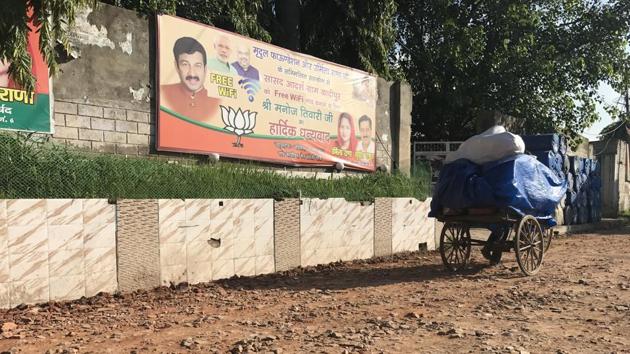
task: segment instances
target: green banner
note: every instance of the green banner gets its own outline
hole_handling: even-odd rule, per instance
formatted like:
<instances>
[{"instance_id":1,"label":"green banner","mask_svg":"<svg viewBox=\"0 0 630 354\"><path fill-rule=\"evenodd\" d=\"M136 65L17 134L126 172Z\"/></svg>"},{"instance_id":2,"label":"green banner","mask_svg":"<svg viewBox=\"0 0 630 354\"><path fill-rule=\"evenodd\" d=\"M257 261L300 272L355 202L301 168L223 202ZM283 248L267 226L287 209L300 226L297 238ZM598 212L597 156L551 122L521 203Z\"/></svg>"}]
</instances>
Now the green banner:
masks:
<instances>
[{"instance_id":1,"label":"green banner","mask_svg":"<svg viewBox=\"0 0 630 354\"><path fill-rule=\"evenodd\" d=\"M28 131L51 133L52 131L50 115L50 96L47 94L35 94L32 103L28 102L12 100L4 101L2 97L5 92L8 95L18 92L25 92L23 91L2 88L0 91L0 129Z\"/></svg>"}]
</instances>

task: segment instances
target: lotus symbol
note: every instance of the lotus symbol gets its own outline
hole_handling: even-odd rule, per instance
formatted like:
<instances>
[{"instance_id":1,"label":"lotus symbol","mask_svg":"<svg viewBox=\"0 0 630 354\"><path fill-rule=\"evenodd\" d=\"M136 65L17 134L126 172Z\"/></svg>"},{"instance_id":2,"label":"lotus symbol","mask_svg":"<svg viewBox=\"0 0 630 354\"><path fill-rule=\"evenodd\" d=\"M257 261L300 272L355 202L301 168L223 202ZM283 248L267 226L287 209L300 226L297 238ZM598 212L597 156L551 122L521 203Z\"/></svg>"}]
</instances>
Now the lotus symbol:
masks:
<instances>
[{"instance_id":1,"label":"lotus symbol","mask_svg":"<svg viewBox=\"0 0 630 354\"><path fill-rule=\"evenodd\" d=\"M221 115L223 122L225 125L224 129L237 135L237 139L233 146L238 148L244 146L241 143L241 137L244 135L252 134L256 123L257 112L251 112L248 110L242 111L239 107L236 111L231 107L220 106L221 110Z\"/></svg>"}]
</instances>

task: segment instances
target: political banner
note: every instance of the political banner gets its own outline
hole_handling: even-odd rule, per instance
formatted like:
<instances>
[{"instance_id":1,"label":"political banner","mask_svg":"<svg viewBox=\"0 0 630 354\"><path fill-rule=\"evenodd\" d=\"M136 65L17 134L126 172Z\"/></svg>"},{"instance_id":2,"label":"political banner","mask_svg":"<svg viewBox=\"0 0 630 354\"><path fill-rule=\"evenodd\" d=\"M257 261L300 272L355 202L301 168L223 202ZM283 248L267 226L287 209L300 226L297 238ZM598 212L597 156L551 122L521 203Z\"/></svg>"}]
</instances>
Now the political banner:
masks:
<instances>
[{"instance_id":1,"label":"political banner","mask_svg":"<svg viewBox=\"0 0 630 354\"><path fill-rule=\"evenodd\" d=\"M157 136L157 150L209 154L215 153L223 156L299 166L331 166L341 161L346 168L370 171L375 170L375 153L376 78L366 73L208 26L172 16L160 15L158 19L158 62L159 102Z\"/></svg>"},{"instance_id":2,"label":"political banner","mask_svg":"<svg viewBox=\"0 0 630 354\"><path fill-rule=\"evenodd\" d=\"M0 130L12 130L33 132L52 133L53 127L51 113L51 102L49 73L48 68L41 54L39 47L39 33L30 21L27 48L32 61L31 70L36 80L35 91L31 92L22 89L9 75L9 67L11 62L0 59Z\"/></svg>"}]
</instances>

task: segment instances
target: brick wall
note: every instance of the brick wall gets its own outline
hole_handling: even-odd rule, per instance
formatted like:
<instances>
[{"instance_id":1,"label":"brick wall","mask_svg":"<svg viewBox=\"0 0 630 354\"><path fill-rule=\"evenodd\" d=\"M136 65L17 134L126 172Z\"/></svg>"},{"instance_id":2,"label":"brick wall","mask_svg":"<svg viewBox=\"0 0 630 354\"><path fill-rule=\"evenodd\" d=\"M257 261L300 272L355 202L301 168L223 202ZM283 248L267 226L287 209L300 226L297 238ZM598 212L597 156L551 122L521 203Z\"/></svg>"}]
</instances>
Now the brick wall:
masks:
<instances>
[{"instance_id":1,"label":"brick wall","mask_svg":"<svg viewBox=\"0 0 630 354\"><path fill-rule=\"evenodd\" d=\"M154 140L155 133L154 124L150 118L150 112L116 107L78 103L60 100L55 100L55 131L52 138L56 143L95 152L128 155L147 155L152 151L150 147Z\"/></svg>"}]
</instances>

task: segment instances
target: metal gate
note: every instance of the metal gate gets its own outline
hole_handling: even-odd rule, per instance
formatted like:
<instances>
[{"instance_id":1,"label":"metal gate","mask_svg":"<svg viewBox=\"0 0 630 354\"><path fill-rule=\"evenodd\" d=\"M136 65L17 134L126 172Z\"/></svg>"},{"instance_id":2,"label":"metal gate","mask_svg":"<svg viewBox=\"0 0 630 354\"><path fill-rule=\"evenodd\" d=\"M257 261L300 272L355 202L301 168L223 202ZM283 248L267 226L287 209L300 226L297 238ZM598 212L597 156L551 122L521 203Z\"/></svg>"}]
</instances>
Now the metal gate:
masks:
<instances>
[{"instance_id":1,"label":"metal gate","mask_svg":"<svg viewBox=\"0 0 630 354\"><path fill-rule=\"evenodd\" d=\"M443 164L443 160L446 158L447 154L458 149L462 142L463 141L428 141L424 142L413 142L413 160L414 164L421 162L427 162L430 164L432 173L432 182L436 183L439 176L439 172Z\"/></svg>"}]
</instances>

